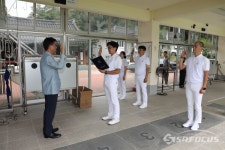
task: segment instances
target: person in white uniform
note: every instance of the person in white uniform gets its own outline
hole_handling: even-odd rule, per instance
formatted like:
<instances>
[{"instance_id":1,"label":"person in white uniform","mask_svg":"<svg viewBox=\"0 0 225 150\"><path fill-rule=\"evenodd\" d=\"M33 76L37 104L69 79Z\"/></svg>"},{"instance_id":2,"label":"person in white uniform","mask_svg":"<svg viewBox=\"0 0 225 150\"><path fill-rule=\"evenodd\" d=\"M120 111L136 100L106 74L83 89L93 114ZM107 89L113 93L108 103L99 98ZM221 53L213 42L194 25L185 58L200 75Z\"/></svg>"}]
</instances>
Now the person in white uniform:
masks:
<instances>
[{"instance_id":1,"label":"person in white uniform","mask_svg":"<svg viewBox=\"0 0 225 150\"><path fill-rule=\"evenodd\" d=\"M179 68L183 70L186 66L186 95L187 103L188 117L188 121L182 125L184 126L182 127L191 127L191 130L197 130L199 129L199 125L202 121L202 105L201 107L203 94L206 92L206 88L208 80L208 76L210 67L210 63L209 59L203 56L202 52L204 45L201 41L196 41L193 47L193 50L194 56L188 57L184 63L183 60L186 56L186 51L181 52L181 57L179 63Z\"/></svg>"},{"instance_id":2,"label":"person in white uniform","mask_svg":"<svg viewBox=\"0 0 225 150\"><path fill-rule=\"evenodd\" d=\"M110 125L113 125L120 122L120 106L118 98L117 90L118 84L118 80L120 71L122 64L122 60L118 54L116 53L119 45L118 44L117 42L113 41L107 43L108 51L110 55L110 57L106 59L107 65L108 63L109 68L105 70L99 70L100 72L105 74L104 77L104 87L105 93L108 103L108 112L107 116L102 117L102 120L111 120L107 123ZM100 47L99 54L100 56L102 51L102 50Z\"/></svg>"},{"instance_id":3,"label":"person in white uniform","mask_svg":"<svg viewBox=\"0 0 225 150\"><path fill-rule=\"evenodd\" d=\"M126 53L123 51L121 51L120 54L121 60L122 58L122 66L120 72L118 81L120 82L118 82L119 88L119 95L118 97L120 100L125 99L126 95L126 81L125 83L126 78L126 74L128 63L126 59Z\"/></svg>"},{"instance_id":4,"label":"person in white uniform","mask_svg":"<svg viewBox=\"0 0 225 150\"><path fill-rule=\"evenodd\" d=\"M136 93L136 98L137 98L136 102L133 103L134 106L139 106L139 108L146 108L148 104L147 86L148 75L150 70L150 58L145 55L146 47L144 46L139 46L138 49L138 54L140 54L136 57L132 56L134 55L134 49L132 50L130 58L130 62L134 62L135 64L135 75ZM142 96L143 101L141 101L141 94Z\"/></svg>"}]
</instances>

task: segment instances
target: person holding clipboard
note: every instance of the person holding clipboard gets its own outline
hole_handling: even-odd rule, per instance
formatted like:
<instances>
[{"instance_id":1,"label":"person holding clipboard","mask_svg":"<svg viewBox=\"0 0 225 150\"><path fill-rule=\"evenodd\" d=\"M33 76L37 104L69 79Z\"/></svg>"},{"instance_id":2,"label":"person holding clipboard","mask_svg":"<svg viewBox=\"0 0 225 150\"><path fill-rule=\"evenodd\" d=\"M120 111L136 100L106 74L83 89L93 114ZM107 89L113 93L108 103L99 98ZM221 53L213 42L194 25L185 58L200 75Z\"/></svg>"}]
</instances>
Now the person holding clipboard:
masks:
<instances>
[{"instance_id":1,"label":"person holding clipboard","mask_svg":"<svg viewBox=\"0 0 225 150\"><path fill-rule=\"evenodd\" d=\"M110 57L105 60L109 68L105 69L99 69L100 72L105 74L104 77L104 87L105 93L108 103L108 113L106 116L102 117L102 120L111 120L107 123L110 125L113 125L120 122L120 106L117 93L118 81L120 71L122 64L122 60L120 56L117 53L118 46L119 46L117 42L113 41L111 41L107 43L107 45L108 51L110 55ZM99 56L101 56L102 51L102 47L100 47L99 52Z\"/></svg>"}]
</instances>

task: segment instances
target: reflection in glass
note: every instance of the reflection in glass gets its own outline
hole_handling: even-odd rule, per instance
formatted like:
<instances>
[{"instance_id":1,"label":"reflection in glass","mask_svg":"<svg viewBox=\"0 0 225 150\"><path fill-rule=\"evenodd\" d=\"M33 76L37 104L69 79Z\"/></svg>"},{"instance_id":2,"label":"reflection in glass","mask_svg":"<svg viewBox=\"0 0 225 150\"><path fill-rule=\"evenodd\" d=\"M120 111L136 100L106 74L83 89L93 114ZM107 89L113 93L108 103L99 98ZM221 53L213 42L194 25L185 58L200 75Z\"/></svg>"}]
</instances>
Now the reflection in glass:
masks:
<instances>
[{"instance_id":1,"label":"reflection in glass","mask_svg":"<svg viewBox=\"0 0 225 150\"><path fill-rule=\"evenodd\" d=\"M111 33L118 34L125 34L126 32L126 26L125 28L126 20L124 19L115 17L111 17Z\"/></svg>"},{"instance_id":2,"label":"reflection in glass","mask_svg":"<svg viewBox=\"0 0 225 150\"><path fill-rule=\"evenodd\" d=\"M200 33L192 31L189 32L190 36L189 35L190 39L190 44L194 44L196 41L200 40Z\"/></svg>"},{"instance_id":3,"label":"reflection in glass","mask_svg":"<svg viewBox=\"0 0 225 150\"><path fill-rule=\"evenodd\" d=\"M165 26L161 25L160 28L159 36L160 40L160 42L162 42L173 43L174 35L174 28L172 27Z\"/></svg>"},{"instance_id":4,"label":"reflection in glass","mask_svg":"<svg viewBox=\"0 0 225 150\"><path fill-rule=\"evenodd\" d=\"M7 0L5 1L7 13L7 25L9 25L9 27L14 29L15 28L19 27L19 29L27 30L31 29L29 30L33 29L34 22L33 18L33 3L21 1L15 0ZM30 28L27 28L28 27Z\"/></svg>"},{"instance_id":5,"label":"reflection in glass","mask_svg":"<svg viewBox=\"0 0 225 150\"><path fill-rule=\"evenodd\" d=\"M212 35L203 33L201 33L201 36L200 41L202 41L203 42L205 47L212 46Z\"/></svg>"},{"instance_id":6,"label":"reflection in glass","mask_svg":"<svg viewBox=\"0 0 225 150\"><path fill-rule=\"evenodd\" d=\"M137 36L138 34L138 21L132 20L127 20L127 36Z\"/></svg>"},{"instance_id":7,"label":"reflection in glass","mask_svg":"<svg viewBox=\"0 0 225 150\"><path fill-rule=\"evenodd\" d=\"M68 44L69 51L69 55L76 56L78 60L78 85L83 86L89 87L88 86L88 81L89 83L88 74L88 68L89 58L88 54L89 46L89 40L87 39L78 38L74 38L70 37L72 38L68 38L68 40L69 46Z\"/></svg>"},{"instance_id":8,"label":"reflection in glass","mask_svg":"<svg viewBox=\"0 0 225 150\"><path fill-rule=\"evenodd\" d=\"M88 29L88 12L75 10L70 9L69 11L68 9L68 17L67 24L68 30L79 31L86 31L87 33Z\"/></svg>"},{"instance_id":9,"label":"reflection in glass","mask_svg":"<svg viewBox=\"0 0 225 150\"><path fill-rule=\"evenodd\" d=\"M36 6L36 27L40 30L44 30L48 29L53 30L59 30L61 28L60 13L60 9L61 8L48 5L38 4Z\"/></svg>"},{"instance_id":10,"label":"reflection in glass","mask_svg":"<svg viewBox=\"0 0 225 150\"><path fill-rule=\"evenodd\" d=\"M98 14L90 13L90 22L91 32L107 33L108 33L108 19L109 17L104 15Z\"/></svg>"},{"instance_id":11,"label":"reflection in glass","mask_svg":"<svg viewBox=\"0 0 225 150\"><path fill-rule=\"evenodd\" d=\"M174 28L174 43L179 44L187 44L188 42L188 34L187 33L189 32L186 33L187 30L182 29L178 28Z\"/></svg>"}]
</instances>

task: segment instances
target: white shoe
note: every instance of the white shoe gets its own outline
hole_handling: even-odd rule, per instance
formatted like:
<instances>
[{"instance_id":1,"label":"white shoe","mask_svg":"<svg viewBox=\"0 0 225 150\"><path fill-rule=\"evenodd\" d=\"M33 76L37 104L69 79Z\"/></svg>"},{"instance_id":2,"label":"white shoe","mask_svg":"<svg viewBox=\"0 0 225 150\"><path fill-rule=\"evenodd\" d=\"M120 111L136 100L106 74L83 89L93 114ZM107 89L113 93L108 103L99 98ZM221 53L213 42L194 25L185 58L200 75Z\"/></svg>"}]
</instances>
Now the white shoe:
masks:
<instances>
[{"instance_id":1,"label":"white shoe","mask_svg":"<svg viewBox=\"0 0 225 150\"><path fill-rule=\"evenodd\" d=\"M136 106L141 105L141 102L137 102L137 100L134 104L133 102L133 106Z\"/></svg>"},{"instance_id":2,"label":"white shoe","mask_svg":"<svg viewBox=\"0 0 225 150\"><path fill-rule=\"evenodd\" d=\"M120 122L120 120L118 119L113 119L107 123L110 125L113 125Z\"/></svg>"},{"instance_id":3,"label":"white shoe","mask_svg":"<svg viewBox=\"0 0 225 150\"><path fill-rule=\"evenodd\" d=\"M139 106L139 108L144 109L142 108L147 108L147 104L141 104L143 105Z\"/></svg>"},{"instance_id":4,"label":"white shoe","mask_svg":"<svg viewBox=\"0 0 225 150\"><path fill-rule=\"evenodd\" d=\"M121 97L118 99L122 100L126 98L125 97Z\"/></svg>"},{"instance_id":5,"label":"white shoe","mask_svg":"<svg viewBox=\"0 0 225 150\"><path fill-rule=\"evenodd\" d=\"M194 123L192 127L191 126L191 130L196 131L199 129L199 124L198 123Z\"/></svg>"},{"instance_id":6,"label":"white shoe","mask_svg":"<svg viewBox=\"0 0 225 150\"><path fill-rule=\"evenodd\" d=\"M191 121L187 121L187 122L183 124L183 127L187 128L193 125L193 122Z\"/></svg>"},{"instance_id":7,"label":"white shoe","mask_svg":"<svg viewBox=\"0 0 225 150\"><path fill-rule=\"evenodd\" d=\"M109 116L105 116L101 118L103 119L101 120L105 120L103 121L113 119L113 117Z\"/></svg>"}]
</instances>

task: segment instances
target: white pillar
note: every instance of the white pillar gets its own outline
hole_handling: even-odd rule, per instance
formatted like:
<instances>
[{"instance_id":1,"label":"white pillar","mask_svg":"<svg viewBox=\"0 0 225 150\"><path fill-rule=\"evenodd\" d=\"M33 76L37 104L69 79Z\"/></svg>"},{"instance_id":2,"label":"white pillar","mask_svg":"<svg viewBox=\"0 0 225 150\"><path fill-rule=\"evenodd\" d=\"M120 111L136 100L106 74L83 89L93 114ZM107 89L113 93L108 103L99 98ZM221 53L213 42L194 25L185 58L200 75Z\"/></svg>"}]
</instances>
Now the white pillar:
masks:
<instances>
[{"instance_id":1,"label":"white pillar","mask_svg":"<svg viewBox=\"0 0 225 150\"><path fill-rule=\"evenodd\" d=\"M138 41L139 44L145 43L149 43L151 44L151 48L149 52L150 56L151 69L150 70L151 72L149 76L148 83L149 90L149 94L156 94L157 92L157 81L156 68L158 67L159 47L159 24L157 21L151 20L153 21L145 22L139 22L139 26Z\"/></svg>"}]
</instances>

